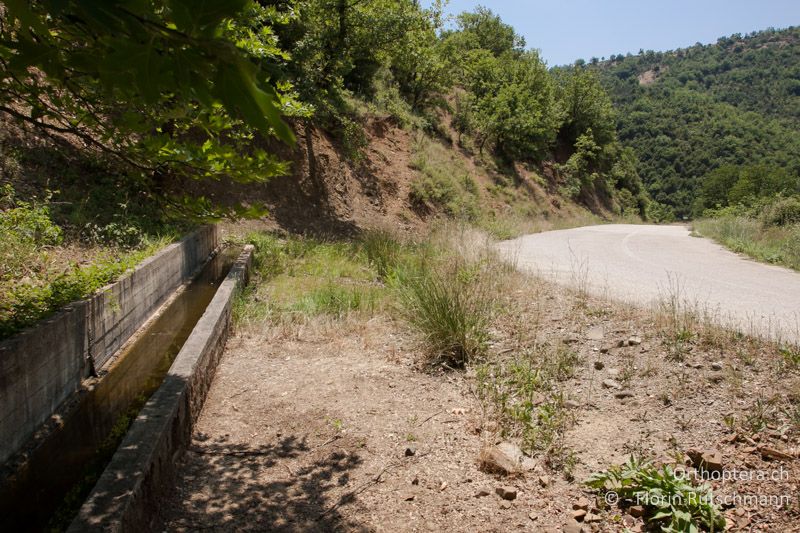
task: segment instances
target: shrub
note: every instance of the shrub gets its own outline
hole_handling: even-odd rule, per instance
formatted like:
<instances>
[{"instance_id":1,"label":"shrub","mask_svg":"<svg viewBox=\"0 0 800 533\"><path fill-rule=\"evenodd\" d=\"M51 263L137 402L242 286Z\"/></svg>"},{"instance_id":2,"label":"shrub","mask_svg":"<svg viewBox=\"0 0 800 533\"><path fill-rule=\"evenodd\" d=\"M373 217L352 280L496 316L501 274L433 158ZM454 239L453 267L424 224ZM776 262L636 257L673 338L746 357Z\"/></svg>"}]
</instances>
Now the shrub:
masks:
<instances>
[{"instance_id":1,"label":"shrub","mask_svg":"<svg viewBox=\"0 0 800 533\"><path fill-rule=\"evenodd\" d=\"M52 222L47 198L42 205L20 201L15 198L14 192L10 185L6 185L0 194L0 205L3 209L0 213L0 280L19 276L19 272L27 272L38 270L37 257L44 246L51 246L59 244L62 239L62 233L60 228Z\"/></svg>"},{"instance_id":2,"label":"shrub","mask_svg":"<svg viewBox=\"0 0 800 533\"><path fill-rule=\"evenodd\" d=\"M781 198L777 199L765 208L760 218L762 222L765 226L785 226L793 224L800 224L800 199L796 196L785 198Z\"/></svg>"}]
</instances>

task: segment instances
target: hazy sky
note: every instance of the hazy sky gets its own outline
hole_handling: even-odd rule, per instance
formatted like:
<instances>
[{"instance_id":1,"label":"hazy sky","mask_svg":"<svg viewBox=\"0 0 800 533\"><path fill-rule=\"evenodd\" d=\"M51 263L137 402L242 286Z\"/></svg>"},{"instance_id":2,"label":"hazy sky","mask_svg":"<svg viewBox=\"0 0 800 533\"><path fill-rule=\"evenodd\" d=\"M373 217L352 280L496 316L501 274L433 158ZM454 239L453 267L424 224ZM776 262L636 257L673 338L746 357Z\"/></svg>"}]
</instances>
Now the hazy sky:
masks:
<instances>
[{"instance_id":1,"label":"hazy sky","mask_svg":"<svg viewBox=\"0 0 800 533\"><path fill-rule=\"evenodd\" d=\"M800 24L800 0L536 0L532 1L506 0L493 1L451 0L446 9L450 13L459 13L481 4L490 8L525 37L528 47L540 49L549 66L571 63L578 58L587 59L628 52L635 53L640 49L661 51L684 47L700 42L705 44L715 42L718 37L738 33L745 33L770 27L783 28Z\"/></svg>"}]
</instances>

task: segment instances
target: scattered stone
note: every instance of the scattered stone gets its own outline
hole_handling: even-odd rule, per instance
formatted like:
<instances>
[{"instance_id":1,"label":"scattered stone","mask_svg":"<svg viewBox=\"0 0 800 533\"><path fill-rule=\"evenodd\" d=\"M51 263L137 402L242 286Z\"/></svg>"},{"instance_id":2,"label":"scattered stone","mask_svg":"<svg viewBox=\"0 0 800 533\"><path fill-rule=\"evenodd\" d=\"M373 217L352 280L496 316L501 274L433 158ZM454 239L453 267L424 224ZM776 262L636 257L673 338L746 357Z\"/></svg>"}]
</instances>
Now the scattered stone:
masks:
<instances>
[{"instance_id":1,"label":"scattered stone","mask_svg":"<svg viewBox=\"0 0 800 533\"><path fill-rule=\"evenodd\" d=\"M592 513L588 513L584 518L584 522L586 523L590 523L599 522L603 519L597 514Z\"/></svg>"},{"instance_id":2,"label":"scattered stone","mask_svg":"<svg viewBox=\"0 0 800 533\"><path fill-rule=\"evenodd\" d=\"M418 476L415 476L413 480L411 482L412 485L419 485L419 480Z\"/></svg>"},{"instance_id":3,"label":"scattered stone","mask_svg":"<svg viewBox=\"0 0 800 533\"><path fill-rule=\"evenodd\" d=\"M636 519L632 516L629 514L627 514L622 517L622 521L623 525L627 528L631 528L636 523Z\"/></svg>"},{"instance_id":4,"label":"scattered stone","mask_svg":"<svg viewBox=\"0 0 800 533\"><path fill-rule=\"evenodd\" d=\"M546 475L545 475L538 477L538 481L541 487L545 487L549 486L550 482L550 477Z\"/></svg>"},{"instance_id":5,"label":"scattered stone","mask_svg":"<svg viewBox=\"0 0 800 533\"><path fill-rule=\"evenodd\" d=\"M572 512L572 518L578 522L582 522L586 516L587 515L587 511L582 509L577 509Z\"/></svg>"},{"instance_id":6,"label":"scattered stone","mask_svg":"<svg viewBox=\"0 0 800 533\"><path fill-rule=\"evenodd\" d=\"M580 403L574 400L567 400L564 402L564 406L571 409L576 409L580 407Z\"/></svg>"},{"instance_id":7,"label":"scattered stone","mask_svg":"<svg viewBox=\"0 0 800 533\"><path fill-rule=\"evenodd\" d=\"M402 501L414 501L416 498L416 493L414 492L403 492L401 496Z\"/></svg>"},{"instance_id":8,"label":"scattered stone","mask_svg":"<svg viewBox=\"0 0 800 533\"><path fill-rule=\"evenodd\" d=\"M480 498L485 497L490 495L490 493L489 491L485 489L480 489L475 495L476 498Z\"/></svg>"},{"instance_id":9,"label":"scattered stone","mask_svg":"<svg viewBox=\"0 0 800 533\"><path fill-rule=\"evenodd\" d=\"M630 398L634 396L632 392L628 390L622 390L616 393L615 392L614 397L618 399L623 399Z\"/></svg>"},{"instance_id":10,"label":"scattered stone","mask_svg":"<svg viewBox=\"0 0 800 533\"><path fill-rule=\"evenodd\" d=\"M519 472L520 466L517 457L509 454L498 446L487 445L481 451L479 457L479 467L483 472L505 475L509 475Z\"/></svg>"},{"instance_id":11,"label":"scattered stone","mask_svg":"<svg viewBox=\"0 0 800 533\"><path fill-rule=\"evenodd\" d=\"M637 518L641 518L644 514L645 510L643 506L639 505L635 505L628 508L628 514L632 517Z\"/></svg>"},{"instance_id":12,"label":"scattered stone","mask_svg":"<svg viewBox=\"0 0 800 533\"><path fill-rule=\"evenodd\" d=\"M611 348L608 346L601 346L599 351L604 354L609 352Z\"/></svg>"},{"instance_id":13,"label":"scattered stone","mask_svg":"<svg viewBox=\"0 0 800 533\"><path fill-rule=\"evenodd\" d=\"M530 512L528 516L530 520L534 521L538 520L538 515L534 514L536 513Z\"/></svg>"},{"instance_id":14,"label":"scattered stone","mask_svg":"<svg viewBox=\"0 0 800 533\"><path fill-rule=\"evenodd\" d=\"M508 441L503 441L496 446L499 451L500 451L515 463L520 464L524 458L524 454L520 447L513 443Z\"/></svg>"},{"instance_id":15,"label":"scattered stone","mask_svg":"<svg viewBox=\"0 0 800 533\"><path fill-rule=\"evenodd\" d=\"M512 507L512 503L510 501L502 500L500 503L501 510L502 509L509 509Z\"/></svg>"},{"instance_id":16,"label":"scattered stone","mask_svg":"<svg viewBox=\"0 0 800 533\"><path fill-rule=\"evenodd\" d=\"M574 510L581 510L588 511L591 505L591 503L587 498L581 497L578 501L574 502L572 506Z\"/></svg>"},{"instance_id":17,"label":"scattered stone","mask_svg":"<svg viewBox=\"0 0 800 533\"><path fill-rule=\"evenodd\" d=\"M580 339L577 335L573 334L569 335L563 339L563 343L566 344L572 344L576 343L580 341Z\"/></svg>"},{"instance_id":18,"label":"scattered stone","mask_svg":"<svg viewBox=\"0 0 800 533\"><path fill-rule=\"evenodd\" d=\"M594 368L597 370L602 370L604 367L604 363L601 361L595 361L594 364Z\"/></svg>"},{"instance_id":19,"label":"scattered stone","mask_svg":"<svg viewBox=\"0 0 800 533\"><path fill-rule=\"evenodd\" d=\"M763 458L772 460L787 461L794 459L794 456L790 454L774 448L764 446L760 446L758 449Z\"/></svg>"},{"instance_id":20,"label":"scattered stone","mask_svg":"<svg viewBox=\"0 0 800 533\"><path fill-rule=\"evenodd\" d=\"M442 481L439 488L440 491L445 491L448 486L448 482L446 481Z\"/></svg>"},{"instance_id":21,"label":"scattered stone","mask_svg":"<svg viewBox=\"0 0 800 533\"><path fill-rule=\"evenodd\" d=\"M627 339L627 345L632 346L641 345L642 341L641 337L637 336L632 336Z\"/></svg>"},{"instance_id":22,"label":"scattered stone","mask_svg":"<svg viewBox=\"0 0 800 533\"><path fill-rule=\"evenodd\" d=\"M628 341L626 340L619 340L617 343L617 347L624 347L628 346Z\"/></svg>"},{"instance_id":23,"label":"scattered stone","mask_svg":"<svg viewBox=\"0 0 800 533\"><path fill-rule=\"evenodd\" d=\"M607 371L607 373L610 377L615 378L619 376L620 372L620 370L615 368L609 368Z\"/></svg>"},{"instance_id":24,"label":"scattered stone","mask_svg":"<svg viewBox=\"0 0 800 533\"><path fill-rule=\"evenodd\" d=\"M724 368L723 367L722 363L718 362L712 362L711 365L711 369L715 371L720 371Z\"/></svg>"},{"instance_id":25,"label":"scattered stone","mask_svg":"<svg viewBox=\"0 0 800 533\"><path fill-rule=\"evenodd\" d=\"M580 523L573 521L564 526L561 531L564 533L583 533L586 531Z\"/></svg>"},{"instance_id":26,"label":"scattered stone","mask_svg":"<svg viewBox=\"0 0 800 533\"><path fill-rule=\"evenodd\" d=\"M516 499L517 495L517 489L513 487L509 486L502 486L496 488L496 492L502 499L510 501Z\"/></svg>"},{"instance_id":27,"label":"scattered stone","mask_svg":"<svg viewBox=\"0 0 800 533\"><path fill-rule=\"evenodd\" d=\"M587 331L586 336L587 340L601 341L604 337L604 330L602 326L598 326L591 328Z\"/></svg>"},{"instance_id":28,"label":"scattered stone","mask_svg":"<svg viewBox=\"0 0 800 533\"><path fill-rule=\"evenodd\" d=\"M619 390L623 387L616 381L612 379L606 379L602 381L602 386L605 388L615 389Z\"/></svg>"},{"instance_id":29,"label":"scattered stone","mask_svg":"<svg viewBox=\"0 0 800 533\"><path fill-rule=\"evenodd\" d=\"M710 472L717 472L722 471L724 465L721 453L716 450L707 450L689 449L687 454L696 468L701 468Z\"/></svg>"},{"instance_id":30,"label":"scattered stone","mask_svg":"<svg viewBox=\"0 0 800 533\"><path fill-rule=\"evenodd\" d=\"M408 457L414 456L416 453L416 449L414 446L410 446L405 449L405 456Z\"/></svg>"}]
</instances>

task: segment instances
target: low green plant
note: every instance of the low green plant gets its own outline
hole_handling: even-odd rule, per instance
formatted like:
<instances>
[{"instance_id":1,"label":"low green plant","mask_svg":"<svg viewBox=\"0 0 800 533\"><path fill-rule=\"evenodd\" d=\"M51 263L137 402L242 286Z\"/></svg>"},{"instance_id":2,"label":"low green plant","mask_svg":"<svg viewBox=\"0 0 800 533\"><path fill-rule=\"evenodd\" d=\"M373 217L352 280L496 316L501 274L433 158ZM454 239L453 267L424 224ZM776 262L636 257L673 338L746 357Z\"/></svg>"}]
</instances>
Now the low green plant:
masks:
<instances>
[{"instance_id":1,"label":"low green plant","mask_svg":"<svg viewBox=\"0 0 800 533\"><path fill-rule=\"evenodd\" d=\"M695 533L703 530L712 531L723 531L726 525L725 519L715 502L712 490L707 484L694 485L687 476L675 471L671 466L665 465L659 468L647 461L631 457L625 464L612 467L605 471L593 473L585 483L606 495L606 501L617 500L623 505L639 505L645 507L645 520L647 524L666 532ZM610 500L607 494L612 494Z\"/></svg>"},{"instance_id":2,"label":"low green plant","mask_svg":"<svg viewBox=\"0 0 800 533\"><path fill-rule=\"evenodd\" d=\"M41 269L38 258L46 248L58 245L63 241L62 229L52 221L49 204L49 195L41 202L27 202L18 199L12 186L7 183L0 191L0 280L16 278Z\"/></svg>"},{"instance_id":3,"label":"low green plant","mask_svg":"<svg viewBox=\"0 0 800 533\"><path fill-rule=\"evenodd\" d=\"M784 345L779 348L779 352L783 358L785 364L788 368L793 370L800 369L800 345Z\"/></svg>"},{"instance_id":4,"label":"low green plant","mask_svg":"<svg viewBox=\"0 0 800 533\"><path fill-rule=\"evenodd\" d=\"M694 221L694 227L701 235L711 238L735 252L742 253L758 260L800 270L800 223L791 223L794 215L790 207L782 208L766 206L760 221L757 214L738 215L738 216L725 215Z\"/></svg>"},{"instance_id":5,"label":"low green plant","mask_svg":"<svg viewBox=\"0 0 800 533\"><path fill-rule=\"evenodd\" d=\"M481 364L475 368L475 372L478 398L489 406L498 420L503 436L519 438L523 450L529 453L544 453L549 464L556 468L567 468L567 475L570 465L574 466L574 458L564 445L563 436L572 419L569 411L565 408L563 395L557 383L572 376L578 356L573 352L560 348L551 352L544 347L536 352L516 357L506 361Z\"/></svg>"},{"instance_id":6,"label":"low green plant","mask_svg":"<svg viewBox=\"0 0 800 533\"><path fill-rule=\"evenodd\" d=\"M449 216L465 220L474 221L478 219L480 214L478 185L473 177L460 160L456 159L441 145L423 136L419 136L414 147L415 155L412 161L412 167L419 171L420 175L411 185L410 199L417 205L440 209Z\"/></svg>"}]
</instances>

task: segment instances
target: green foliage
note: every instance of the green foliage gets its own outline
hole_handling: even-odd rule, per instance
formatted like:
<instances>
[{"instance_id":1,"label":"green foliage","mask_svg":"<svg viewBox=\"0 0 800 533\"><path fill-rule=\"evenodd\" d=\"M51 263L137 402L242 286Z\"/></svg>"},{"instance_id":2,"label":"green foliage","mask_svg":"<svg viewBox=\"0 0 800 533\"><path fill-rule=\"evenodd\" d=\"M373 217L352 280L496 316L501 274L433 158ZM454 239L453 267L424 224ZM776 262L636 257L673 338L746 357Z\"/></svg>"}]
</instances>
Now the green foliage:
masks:
<instances>
[{"instance_id":1,"label":"green foliage","mask_svg":"<svg viewBox=\"0 0 800 533\"><path fill-rule=\"evenodd\" d=\"M727 206L729 192L739 178L731 180L732 167L759 165L782 169L795 179L800 171L800 106L796 92L797 67L795 58L800 48L800 29L794 27L720 39L715 45L700 45L664 53L648 51L635 56L617 56L594 67L618 108L619 137L624 144L634 149L639 160L638 170L652 198L660 203L673 207L679 216L698 214L702 207ZM733 193L735 203L754 194L753 182L745 180ZM696 196L703 196L700 208L693 206ZM708 179L716 182L706 187Z\"/></svg>"},{"instance_id":2,"label":"green foliage","mask_svg":"<svg viewBox=\"0 0 800 533\"><path fill-rule=\"evenodd\" d=\"M254 181L287 172L286 166L253 142L258 137L275 136L290 143L295 136L281 117L285 114L303 114L308 111L291 99L291 88L281 77L277 67L287 56L279 49L271 29L273 11L246 0L197 3L184 0L145 2L130 0L110 3L94 0L67 2L45 0L33 3L14 1L6 3L7 18L0 27L0 57L5 75L0 82L0 110L18 120L29 122L48 134L72 136L128 166L130 170L153 179L177 176L214 177L226 176L241 181ZM31 68L43 75L31 76Z\"/></svg>"},{"instance_id":3,"label":"green foliage","mask_svg":"<svg viewBox=\"0 0 800 533\"><path fill-rule=\"evenodd\" d=\"M420 172L420 177L411 184L411 200L419 206L431 206L439 208L452 217L468 220L477 220L479 213L479 203L478 188L472 176L462 163L441 145L423 136L418 136L414 147L415 155L411 165Z\"/></svg>"},{"instance_id":4,"label":"green foliage","mask_svg":"<svg viewBox=\"0 0 800 533\"><path fill-rule=\"evenodd\" d=\"M787 198L779 198L766 207L763 211L760 217L763 224L767 226L779 226L800 225L800 195Z\"/></svg>"},{"instance_id":5,"label":"green foliage","mask_svg":"<svg viewBox=\"0 0 800 533\"><path fill-rule=\"evenodd\" d=\"M647 204L646 211L646 219L656 223L670 222L674 221L676 217L675 210L670 206L654 201L652 201Z\"/></svg>"},{"instance_id":6,"label":"green foliage","mask_svg":"<svg viewBox=\"0 0 800 533\"><path fill-rule=\"evenodd\" d=\"M582 68L555 70L559 101L565 116L559 132L559 138L562 143L568 146L573 146L580 137L589 134L597 145L602 146L612 143L616 138L616 115L609 95L603 88L597 75L592 71Z\"/></svg>"},{"instance_id":7,"label":"green foliage","mask_svg":"<svg viewBox=\"0 0 800 533\"><path fill-rule=\"evenodd\" d=\"M11 184L7 184L3 187L0 199L0 230L4 235L12 234L21 242L42 246L59 244L62 239L61 229L52 222L50 215L49 196L40 204L22 201L17 199Z\"/></svg>"},{"instance_id":8,"label":"green foliage","mask_svg":"<svg viewBox=\"0 0 800 533\"><path fill-rule=\"evenodd\" d=\"M695 202L695 211L700 212L706 208L718 208L733 205L754 206L776 196L789 195L800 193L800 176L793 175L784 168L760 164L741 166L725 165L714 170L704 177L698 198Z\"/></svg>"},{"instance_id":9,"label":"green foliage","mask_svg":"<svg viewBox=\"0 0 800 533\"><path fill-rule=\"evenodd\" d=\"M62 230L52 222L47 197L42 204L21 201L16 198L14 190L9 184L3 188L0 198L0 244L0 282L20 277L20 274L35 268L36 256L46 247L59 244L62 239Z\"/></svg>"},{"instance_id":10,"label":"green foliage","mask_svg":"<svg viewBox=\"0 0 800 533\"><path fill-rule=\"evenodd\" d=\"M463 115L460 119L466 131L476 137L481 148L489 141L495 148L496 152L509 160L528 159L537 161L543 159L553 141L560 121L560 115L556 108L553 82L537 53L532 51L516 57L506 56L496 58L488 54L478 56L470 74L467 87L469 92L461 107Z\"/></svg>"},{"instance_id":11,"label":"green foliage","mask_svg":"<svg viewBox=\"0 0 800 533\"><path fill-rule=\"evenodd\" d=\"M451 38L455 40L459 48L470 50L485 50L491 53L494 57L498 57L509 54L521 54L525 46L525 39L517 34L511 25L503 22L501 18L486 7L479 6L472 12L464 12L457 16L458 33L445 34L445 39Z\"/></svg>"},{"instance_id":12,"label":"green foliage","mask_svg":"<svg viewBox=\"0 0 800 533\"><path fill-rule=\"evenodd\" d=\"M612 491L623 505L640 505L645 507L646 511L645 519L647 523L659 528L665 532L675 532L696 533L702 529L712 531L723 531L726 524L724 517L714 501L713 493L710 487L704 484L694 486L686 474L676 472L668 465L658 468L648 462L631 457L627 463L591 475L585 484L604 493Z\"/></svg>"}]
</instances>

